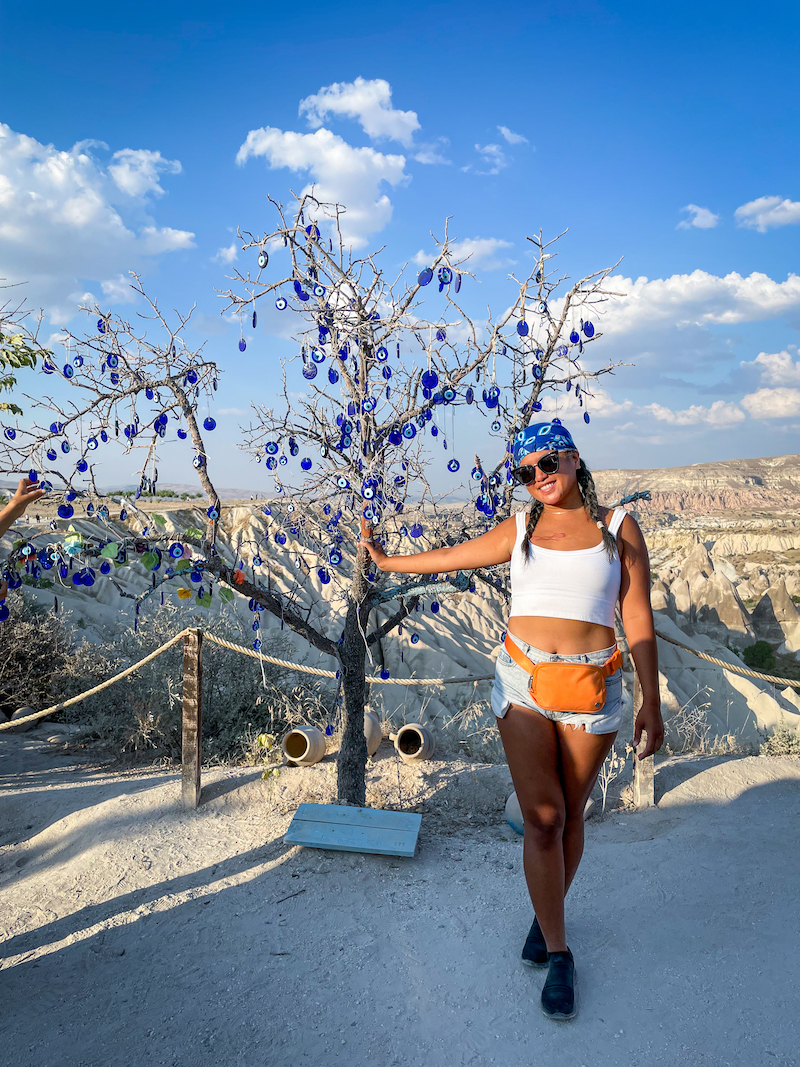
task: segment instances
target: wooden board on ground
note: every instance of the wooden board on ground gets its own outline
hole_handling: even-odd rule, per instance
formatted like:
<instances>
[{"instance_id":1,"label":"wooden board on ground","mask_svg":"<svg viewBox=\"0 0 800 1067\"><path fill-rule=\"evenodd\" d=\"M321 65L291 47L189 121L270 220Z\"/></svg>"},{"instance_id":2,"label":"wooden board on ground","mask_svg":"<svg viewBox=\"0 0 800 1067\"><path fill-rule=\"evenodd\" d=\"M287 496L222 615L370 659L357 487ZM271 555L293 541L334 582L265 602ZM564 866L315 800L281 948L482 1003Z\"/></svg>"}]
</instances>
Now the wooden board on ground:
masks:
<instances>
[{"instance_id":1,"label":"wooden board on ground","mask_svg":"<svg viewBox=\"0 0 800 1067\"><path fill-rule=\"evenodd\" d=\"M287 843L320 848L408 857L412 857L415 851L421 822L421 814L327 804L303 803L299 807L284 837Z\"/></svg>"}]
</instances>

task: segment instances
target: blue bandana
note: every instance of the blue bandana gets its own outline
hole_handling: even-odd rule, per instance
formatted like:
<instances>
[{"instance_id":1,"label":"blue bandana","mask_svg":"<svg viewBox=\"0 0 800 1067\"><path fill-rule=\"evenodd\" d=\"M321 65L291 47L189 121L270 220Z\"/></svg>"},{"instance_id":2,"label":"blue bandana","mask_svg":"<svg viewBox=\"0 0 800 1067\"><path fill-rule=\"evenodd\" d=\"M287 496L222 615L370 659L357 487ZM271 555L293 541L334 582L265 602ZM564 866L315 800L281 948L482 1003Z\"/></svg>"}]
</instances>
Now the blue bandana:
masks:
<instances>
[{"instance_id":1,"label":"blue bandana","mask_svg":"<svg viewBox=\"0 0 800 1067\"><path fill-rule=\"evenodd\" d=\"M576 449L570 432L561 423L557 418L549 422L534 424L530 425L516 434L514 441L514 450L513 457L514 465L518 466L522 459L530 453L547 450L567 450Z\"/></svg>"}]
</instances>

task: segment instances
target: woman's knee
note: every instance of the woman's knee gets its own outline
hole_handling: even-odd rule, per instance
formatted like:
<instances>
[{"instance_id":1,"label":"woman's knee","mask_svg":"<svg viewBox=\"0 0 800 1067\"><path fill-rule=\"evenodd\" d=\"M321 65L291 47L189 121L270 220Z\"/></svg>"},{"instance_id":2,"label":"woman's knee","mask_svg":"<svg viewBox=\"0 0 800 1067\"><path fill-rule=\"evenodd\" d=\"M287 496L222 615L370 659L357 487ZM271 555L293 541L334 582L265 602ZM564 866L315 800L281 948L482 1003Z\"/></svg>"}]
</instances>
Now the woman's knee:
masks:
<instances>
[{"instance_id":1,"label":"woman's knee","mask_svg":"<svg viewBox=\"0 0 800 1067\"><path fill-rule=\"evenodd\" d=\"M524 824L525 836L533 840L537 847L545 849L553 846L561 841L565 825L565 813L564 806L556 803L544 803L540 802L524 806L522 810Z\"/></svg>"}]
</instances>

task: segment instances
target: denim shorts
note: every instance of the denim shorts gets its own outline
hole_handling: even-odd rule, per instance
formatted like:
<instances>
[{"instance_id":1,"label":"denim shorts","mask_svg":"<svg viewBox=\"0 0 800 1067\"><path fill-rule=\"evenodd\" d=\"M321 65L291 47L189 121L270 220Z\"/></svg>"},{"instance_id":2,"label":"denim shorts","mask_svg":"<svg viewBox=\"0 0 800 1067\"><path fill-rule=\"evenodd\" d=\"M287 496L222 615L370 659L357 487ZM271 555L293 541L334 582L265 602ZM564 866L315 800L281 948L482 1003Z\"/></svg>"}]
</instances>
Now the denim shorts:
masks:
<instances>
[{"instance_id":1,"label":"denim shorts","mask_svg":"<svg viewBox=\"0 0 800 1067\"><path fill-rule=\"evenodd\" d=\"M510 704L518 705L538 712L550 720L561 722L579 728L583 726L588 733L595 734L613 733L619 729L623 720L622 675L621 668L606 679L606 701L600 711L590 713L549 711L541 708L532 700L528 687L531 675L515 663L502 645L496 663L496 670L491 697L492 709L498 718L504 717ZM616 646L583 654L571 655L551 654L529 645L509 634L510 638L532 662L589 663L601 666L613 655Z\"/></svg>"}]
</instances>

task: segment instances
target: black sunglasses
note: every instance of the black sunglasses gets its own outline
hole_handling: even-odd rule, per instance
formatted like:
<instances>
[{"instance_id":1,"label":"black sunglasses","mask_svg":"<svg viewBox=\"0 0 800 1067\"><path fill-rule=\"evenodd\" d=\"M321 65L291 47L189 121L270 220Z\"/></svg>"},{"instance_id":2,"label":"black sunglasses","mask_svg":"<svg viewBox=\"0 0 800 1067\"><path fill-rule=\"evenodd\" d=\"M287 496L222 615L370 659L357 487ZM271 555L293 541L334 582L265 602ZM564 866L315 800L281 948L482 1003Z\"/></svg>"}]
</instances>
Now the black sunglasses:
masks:
<instances>
[{"instance_id":1,"label":"black sunglasses","mask_svg":"<svg viewBox=\"0 0 800 1067\"><path fill-rule=\"evenodd\" d=\"M559 470L560 457L558 451L554 450L546 454L536 463L519 466L511 470L511 475L517 485L528 485L535 482L537 466L544 475L552 475Z\"/></svg>"}]
</instances>

